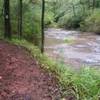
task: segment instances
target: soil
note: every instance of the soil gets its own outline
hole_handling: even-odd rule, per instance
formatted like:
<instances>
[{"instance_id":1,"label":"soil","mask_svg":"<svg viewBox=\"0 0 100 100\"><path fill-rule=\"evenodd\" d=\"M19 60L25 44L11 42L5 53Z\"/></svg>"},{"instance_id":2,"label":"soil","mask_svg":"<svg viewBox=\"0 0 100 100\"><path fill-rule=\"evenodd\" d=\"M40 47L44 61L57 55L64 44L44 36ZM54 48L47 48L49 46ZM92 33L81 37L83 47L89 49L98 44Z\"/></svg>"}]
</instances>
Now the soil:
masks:
<instances>
[{"instance_id":1,"label":"soil","mask_svg":"<svg viewBox=\"0 0 100 100\"><path fill-rule=\"evenodd\" d=\"M10 44L10 43L5 42L1 40L0 41L0 100L60 100L60 93L59 86L58 86L54 76L53 76L42 69L40 67L37 63L37 62L34 58L30 56L29 52L22 47Z\"/></svg>"}]
</instances>

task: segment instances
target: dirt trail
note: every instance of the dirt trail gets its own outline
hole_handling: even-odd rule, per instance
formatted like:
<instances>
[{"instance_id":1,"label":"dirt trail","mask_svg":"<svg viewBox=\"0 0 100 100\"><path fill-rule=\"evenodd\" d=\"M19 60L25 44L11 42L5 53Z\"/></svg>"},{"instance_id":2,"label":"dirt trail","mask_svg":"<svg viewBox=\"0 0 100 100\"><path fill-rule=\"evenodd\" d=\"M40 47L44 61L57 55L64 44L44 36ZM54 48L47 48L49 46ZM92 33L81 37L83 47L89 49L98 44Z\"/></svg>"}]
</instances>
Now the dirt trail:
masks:
<instances>
[{"instance_id":1,"label":"dirt trail","mask_svg":"<svg viewBox=\"0 0 100 100\"><path fill-rule=\"evenodd\" d=\"M0 100L59 100L59 96L60 96L59 90L54 78L50 75L42 70L36 63L36 62L24 48L10 44L1 40L0 41Z\"/></svg>"}]
</instances>

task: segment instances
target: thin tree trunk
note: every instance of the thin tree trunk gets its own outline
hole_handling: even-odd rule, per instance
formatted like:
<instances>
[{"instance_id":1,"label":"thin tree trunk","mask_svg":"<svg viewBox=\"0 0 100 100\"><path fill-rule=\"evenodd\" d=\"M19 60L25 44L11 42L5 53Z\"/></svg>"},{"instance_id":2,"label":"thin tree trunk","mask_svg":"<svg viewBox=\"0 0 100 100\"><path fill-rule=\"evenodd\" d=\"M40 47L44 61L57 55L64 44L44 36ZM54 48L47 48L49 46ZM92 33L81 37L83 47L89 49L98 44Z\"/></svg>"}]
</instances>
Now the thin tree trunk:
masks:
<instances>
[{"instance_id":1,"label":"thin tree trunk","mask_svg":"<svg viewBox=\"0 0 100 100\"><path fill-rule=\"evenodd\" d=\"M9 0L4 0L4 24L5 22L4 27L4 32L5 30L4 36L5 38L9 38L10 40L11 36L11 28L10 15L10 5Z\"/></svg>"},{"instance_id":2,"label":"thin tree trunk","mask_svg":"<svg viewBox=\"0 0 100 100\"><path fill-rule=\"evenodd\" d=\"M22 35L22 0L19 0L18 9L18 35L21 39Z\"/></svg>"},{"instance_id":3,"label":"thin tree trunk","mask_svg":"<svg viewBox=\"0 0 100 100\"><path fill-rule=\"evenodd\" d=\"M73 3L72 2L73 14L75 16L76 16L75 7Z\"/></svg>"},{"instance_id":4,"label":"thin tree trunk","mask_svg":"<svg viewBox=\"0 0 100 100\"><path fill-rule=\"evenodd\" d=\"M96 4L95 0L93 0L93 11L95 8L95 2Z\"/></svg>"},{"instance_id":5,"label":"thin tree trunk","mask_svg":"<svg viewBox=\"0 0 100 100\"><path fill-rule=\"evenodd\" d=\"M41 24L41 29L42 35L41 36L42 38L41 49L42 54L44 51L44 38L45 40L44 35L44 21L45 9L45 0L42 0L42 11Z\"/></svg>"},{"instance_id":6,"label":"thin tree trunk","mask_svg":"<svg viewBox=\"0 0 100 100\"><path fill-rule=\"evenodd\" d=\"M90 10L91 7L91 5L90 2L91 4L90 0L87 0L88 7Z\"/></svg>"}]
</instances>

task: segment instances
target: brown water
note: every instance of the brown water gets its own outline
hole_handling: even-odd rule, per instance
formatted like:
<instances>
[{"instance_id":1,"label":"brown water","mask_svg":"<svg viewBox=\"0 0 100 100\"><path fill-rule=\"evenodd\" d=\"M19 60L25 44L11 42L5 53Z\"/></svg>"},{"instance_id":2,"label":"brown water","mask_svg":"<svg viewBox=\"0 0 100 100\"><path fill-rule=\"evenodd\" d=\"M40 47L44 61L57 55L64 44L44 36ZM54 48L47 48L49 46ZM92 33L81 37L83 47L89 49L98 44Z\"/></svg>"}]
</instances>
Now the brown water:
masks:
<instances>
[{"instance_id":1,"label":"brown water","mask_svg":"<svg viewBox=\"0 0 100 100\"><path fill-rule=\"evenodd\" d=\"M52 29L47 29L45 32L45 53L53 59L57 61L62 62L66 64L70 65L74 68L76 69L77 68L81 68L79 67L83 66L100 67L100 36L92 33L85 33L77 31L70 31L61 29L57 29L51 28ZM66 42L65 40L67 40L67 39L73 42L70 43Z\"/></svg>"}]
</instances>

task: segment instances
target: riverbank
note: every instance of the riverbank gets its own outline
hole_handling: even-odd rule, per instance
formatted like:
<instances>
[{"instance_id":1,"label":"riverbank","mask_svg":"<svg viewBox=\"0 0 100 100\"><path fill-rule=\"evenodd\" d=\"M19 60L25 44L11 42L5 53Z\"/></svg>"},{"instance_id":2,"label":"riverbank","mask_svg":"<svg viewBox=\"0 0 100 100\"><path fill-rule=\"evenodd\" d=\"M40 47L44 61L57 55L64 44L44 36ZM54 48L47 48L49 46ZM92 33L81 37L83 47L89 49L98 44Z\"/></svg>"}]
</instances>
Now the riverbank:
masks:
<instances>
[{"instance_id":1,"label":"riverbank","mask_svg":"<svg viewBox=\"0 0 100 100\"><path fill-rule=\"evenodd\" d=\"M13 39L12 42L13 43L17 45L19 45L25 47L38 62L41 66L41 68L45 69L48 72L53 74L58 81L59 87L60 85L60 89L62 92L62 97L67 98L71 98L75 97L74 98L73 100L90 100L88 99L94 100L98 100L100 96L100 86L99 88L100 82L100 70L99 70L92 68L91 68L87 66L83 68L78 71L75 71L70 68L70 66L64 65L65 64L59 62L55 62L55 61L50 59L46 56L41 54L38 48L36 47L32 44L24 40ZM69 100L71 99L66 99Z\"/></svg>"}]
</instances>

